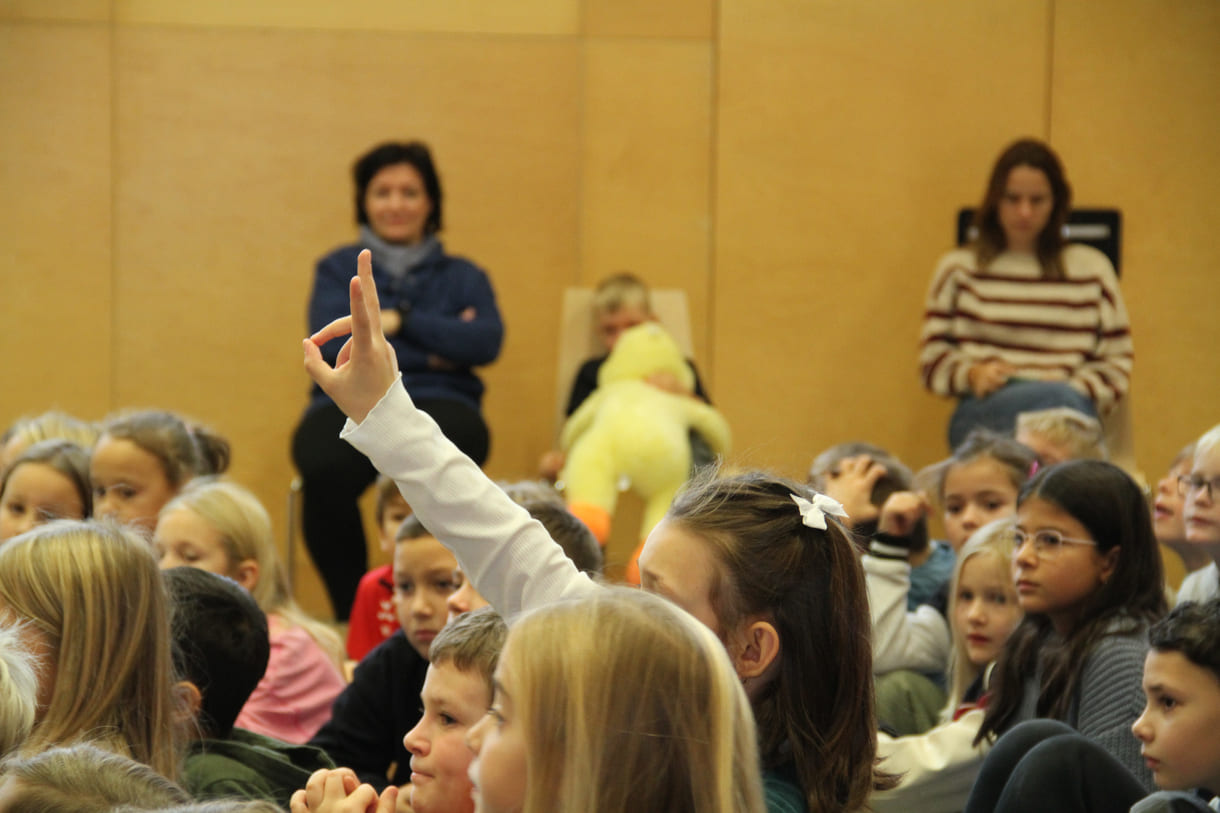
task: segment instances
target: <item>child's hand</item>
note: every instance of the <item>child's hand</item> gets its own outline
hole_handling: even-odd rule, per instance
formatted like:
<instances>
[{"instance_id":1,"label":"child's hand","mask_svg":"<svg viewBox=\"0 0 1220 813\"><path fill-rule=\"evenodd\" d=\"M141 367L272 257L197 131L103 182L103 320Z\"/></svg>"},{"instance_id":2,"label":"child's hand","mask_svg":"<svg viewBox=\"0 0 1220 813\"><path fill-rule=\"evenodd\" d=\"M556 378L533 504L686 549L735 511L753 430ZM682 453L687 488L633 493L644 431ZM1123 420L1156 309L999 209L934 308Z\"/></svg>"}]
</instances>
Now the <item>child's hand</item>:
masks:
<instances>
[{"instance_id":1,"label":"child's hand","mask_svg":"<svg viewBox=\"0 0 1220 813\"><path fill-rule=\"evenodd\" d=\"M871 521L877 518L880 510L871 503L871 493L878 480L887 473L885 467L865 455L843 458L825 477L825 493L843 505L853 526Z\"/></svg>"},{"instance_id":2,"label":"child's hand","mask_svg":"<svg viewBox=\"0 0 1220 813\"><path fill-rule=\"evenodd\" d=\"M552 484L556 482L563 467L566 461L566 455L561 450L549 450L540 457L539 464L539 474L541 478L546 480Z\"/></svg>"},{"instance_id":3,"label":"child's hand","mask_svg":"<svg viewBox=\"0 0 1220 813\"><path fill-rule=\"evenodd\" d=\"M912 533L918 521L928 516L931 511L930 503L923 494L910 491L892 493L881 508L878 532L896 537L907 537Z\"/></svg>"},{"instance_id":4,"label":"child's hand","mask_svg":"<svg viewBox=\"0 0 1220 813\"><path fill-rule=\"evenodd\" d=\"M1011 365L998 359L993 359L975 364L968 371L968 381L972 392L976 398L982 398L1003 387L1015 372L1015 368Z\"/></svg>"},{"instance_id":5,"label":"child's hand","mask_svg":"<svg viewBox=\"0 0 1220 813\"><path fill-rule=\"evenodd\" d=\"M394 809L396 813L414 813L411 803L411 784L407 783L399 787L396 805Z\"/></svg>"},{"instance_id":6,"label":"child's hand","mask_svg":"<svg viewBox=\"0 0 1220 813\"><path fill-rule=\"evenodd\" d=\"M335 320L304 341L305 368L314 380L348 416L360 423L383 396L398 376L396 355L382 333L379 303L371 267L371 254L367 249L359 252L356 277L352 279L349 290L351 315ZM339 353L333 368L323 359L319 348L330 340L351 334Z\"/></svg>"},{"instance_id":7,"label":"child's hand","mask_svg":"<svg viewBox=\"0 0 1220 813\"><path fill-rule=\"evenodd\" d=\"M290 799L291 813L394 813L399 789L394 786L387 787L379 797L371 785L361 784L353 771L347 767L333 770L322 769L315 772L310 776L305 789L296 791Z\"/></svg>"}]
</instances>

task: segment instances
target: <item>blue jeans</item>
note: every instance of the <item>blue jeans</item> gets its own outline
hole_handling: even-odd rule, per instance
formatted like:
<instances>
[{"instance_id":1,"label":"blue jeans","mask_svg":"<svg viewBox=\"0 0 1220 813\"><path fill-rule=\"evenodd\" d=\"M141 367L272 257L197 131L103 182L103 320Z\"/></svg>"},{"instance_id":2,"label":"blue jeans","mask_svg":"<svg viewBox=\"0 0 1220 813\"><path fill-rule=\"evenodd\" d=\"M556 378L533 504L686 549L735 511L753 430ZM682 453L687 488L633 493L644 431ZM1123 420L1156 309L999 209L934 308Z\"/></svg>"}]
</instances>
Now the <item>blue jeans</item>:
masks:
<instances>
[{"instance_id":1,"label":"blue jeans","mask_svg":"<svg viewBox=\"0 0 1220 813\"><path fill-rule=\"evenodd\" d=\"M1017 417L1019 413L1061 407L1068 407L1096 418L1096 409L1091 399L1064 382L1012 379L1001 388L982 399L968 396L961 399L950 420L948 434L950 450L956 449L974 428L984 428L1009 436L1013 433Z\"/></svg>"}]
</instances>

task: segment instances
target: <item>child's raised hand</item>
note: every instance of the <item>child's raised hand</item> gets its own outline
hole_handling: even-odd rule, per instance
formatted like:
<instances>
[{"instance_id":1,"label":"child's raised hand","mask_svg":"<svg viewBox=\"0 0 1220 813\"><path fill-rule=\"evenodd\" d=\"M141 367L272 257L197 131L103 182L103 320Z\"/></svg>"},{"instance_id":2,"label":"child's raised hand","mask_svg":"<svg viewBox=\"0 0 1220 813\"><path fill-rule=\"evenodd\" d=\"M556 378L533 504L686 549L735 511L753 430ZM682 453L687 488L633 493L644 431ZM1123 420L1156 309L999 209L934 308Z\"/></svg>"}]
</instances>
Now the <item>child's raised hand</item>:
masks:
<instances>
[{"instance_id":1,"label":"child's raised hand","mask_svg":"<svg viewBox=\"0 0 1220 813\"><path fill-rule=\"evenodd\" d=\"M899 491L889 496L881 508L878 531L891 536L900 537L909 536L913 531L917 522L927 516L931 511L931 506L925 495L910 491Z\"/></svg>"},{"instance_id":2,"label":"child's raised hand","mask_svg":"<svg viewBox=\"0 0 1220 813\"><path fill-rule=\"evenodd\" d=\"M290 799L291 813L394 813L399 789L391 785L379 796L371 785L361 784L353 771L347 767L331 770L323 769L316 771L310 776L305 789L296 791Z\"/></svg>"},{"instance_id":3,"label":"child's raised hand","mask_svg":"<svg viewBox=\"0 0 1220 813\"><path fill-rule=\"evenodd\" d=\"M351 315L335 320L304 341L305 369L323 391L354 421L361 422L384 395L398 376L397 357L382 333L379 301L372 275L371 254L367 249L358 254L357 275L351 281L349 290ZM333 368L323 359L319 348L330 340L350 334L350 337L339 353Z\"/></svg>"},{"instance_id":4,"label":"child's raised hand","mask_svg":"<svg viewBox=\"0 0 1220 813\"><path fill-rule=\"evenodd\" d=\"M872 504L871 499L872 490L879 479L886 474L886 468L867 455L844 457L825 477L825 493L842 504L849 517L849 521L853 526L876 519L879 512L877 507Z\"/></svg>"}]
</instances>

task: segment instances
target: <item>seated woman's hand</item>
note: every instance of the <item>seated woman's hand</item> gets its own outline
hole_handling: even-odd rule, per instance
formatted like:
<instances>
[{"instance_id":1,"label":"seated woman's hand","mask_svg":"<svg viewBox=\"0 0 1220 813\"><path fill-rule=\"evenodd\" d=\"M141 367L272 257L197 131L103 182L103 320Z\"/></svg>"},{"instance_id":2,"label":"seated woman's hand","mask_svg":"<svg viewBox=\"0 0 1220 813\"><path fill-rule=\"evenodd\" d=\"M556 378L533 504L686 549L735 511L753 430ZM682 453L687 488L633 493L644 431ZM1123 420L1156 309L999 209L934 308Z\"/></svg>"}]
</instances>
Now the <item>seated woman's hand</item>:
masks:
<instances>
[{"instance_id":1,"label":"seated woman's hand","mask_svg":"<svg viewBox=\"0 0 1220 813\"><path fill-rule=\"evenodd\" d=\"M996 359L973 364L968 373L968 381L973 395L977 398L982 398L1002 388L1007 382L1014 372L1012 365Z\"/></svg>"}]
</instances>

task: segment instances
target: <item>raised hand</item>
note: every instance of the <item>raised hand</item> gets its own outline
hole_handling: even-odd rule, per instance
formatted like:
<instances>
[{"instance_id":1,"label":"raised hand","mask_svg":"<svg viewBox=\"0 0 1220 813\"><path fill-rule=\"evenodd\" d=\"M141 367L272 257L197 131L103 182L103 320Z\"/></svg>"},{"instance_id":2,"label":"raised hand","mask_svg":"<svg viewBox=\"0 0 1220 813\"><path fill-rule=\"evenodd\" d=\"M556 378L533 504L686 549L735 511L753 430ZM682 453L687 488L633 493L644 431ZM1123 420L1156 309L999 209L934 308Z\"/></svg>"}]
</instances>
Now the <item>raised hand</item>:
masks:
<instances>
[{"instance_id":1,"label":"raised hand","mask_svg":"<svg viewBox=\"0 0 1220 813\"><path fill-rule=\"evenodd\" d=\"M372 275L371 254L366 248L357 257L357 275L351 281L349 291L351 315L333 321L304 341L304 368L326 394L351 418L358 423L362 421L398 377L397 357L382 332L379 302ZM333 368L321 357L320 347L329 341L350 334L349 338L340 351Z\"/></svg>"},{"instance_id":2,"label":"raised hand","mask_svg":"<svg viewBox=\"0 0 1220 813\"><path fill-rule=\"evenodd\" d=\"M880 512L878 507L872 504L871 497L872 491L878 480L886 474L886 468L866 454L844 458L825 476L824 489L826 494L840 502L849 515L849 522L854 526L877 519Z\"/></svg>"}]
</instances>

